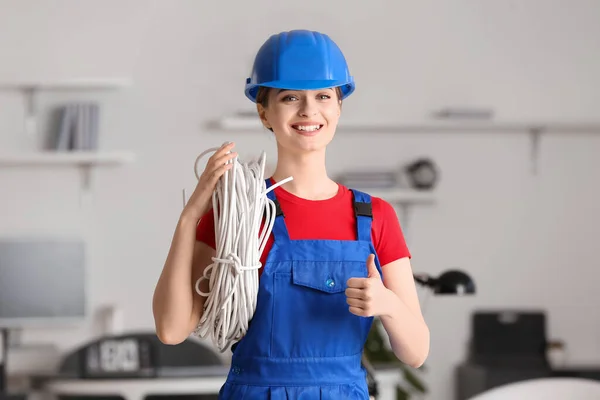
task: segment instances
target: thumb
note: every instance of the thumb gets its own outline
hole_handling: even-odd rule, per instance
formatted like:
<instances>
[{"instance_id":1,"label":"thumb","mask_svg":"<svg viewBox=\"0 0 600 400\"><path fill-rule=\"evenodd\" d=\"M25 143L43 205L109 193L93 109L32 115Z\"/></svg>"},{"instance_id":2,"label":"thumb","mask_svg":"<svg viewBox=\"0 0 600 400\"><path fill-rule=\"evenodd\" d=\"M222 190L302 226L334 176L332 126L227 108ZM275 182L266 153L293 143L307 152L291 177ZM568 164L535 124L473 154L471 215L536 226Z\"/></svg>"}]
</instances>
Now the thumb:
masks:
<instances>
[{"instance_id":1,"label":"thumb","mask_svg":"<svg viewBox=\"0 0 600 400\"><path fill-rule=\"evenodd\" d=\"M375 256L374 254L370 254L366 262L367 263L368 277L371 278L373 277L380 278L380 275L375 263Z\"/></svg>"}]
</instances>

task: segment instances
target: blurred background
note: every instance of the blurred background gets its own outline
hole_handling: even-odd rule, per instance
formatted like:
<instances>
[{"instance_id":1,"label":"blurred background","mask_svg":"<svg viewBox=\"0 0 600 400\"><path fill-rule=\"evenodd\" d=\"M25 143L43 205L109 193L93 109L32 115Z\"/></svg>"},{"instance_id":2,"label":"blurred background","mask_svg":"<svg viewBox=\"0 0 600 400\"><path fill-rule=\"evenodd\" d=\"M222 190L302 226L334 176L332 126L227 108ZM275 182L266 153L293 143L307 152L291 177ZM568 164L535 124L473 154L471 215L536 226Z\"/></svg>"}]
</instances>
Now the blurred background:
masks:
<instances>
[{"instance_id":1,"label":"blurred background","mask_svg":"<svg viewBox=\"0 0 600 400\"><path fill-rule=\"evenodd\" d=\"M177 351L155 342L151 300L182 206L182 188L191 194L196 182L193 169L196 155L225 141L235 141L242 159L251 159L265 150L269 164L276 162L275 140L253 118L254 106L244 97L243 88L258 47L274 32L303 28L328 33L343 50L358 87L344 103L341 124L327 154L330 174L360 181L352 172L372 174L362 186L394 204L413 257L413 272L431 277L432 287L419 286L423 310L431 331L431 351L424 367L416 372L393 364L376 367L381 399L396 398L396 384L414 398L433 400L469 399L499 385L559 375L600 381L600 325L597 253L600 231L600 114L600 2L594 0L392 1L321 1L77 0L0 0L0 327L5 331L3 390L30 396L58 395L64 398L167 396L210 396L225 378L196 378L197 365L227 364L231 352L215 353L210 340L190 341ZM455 295L436 294L435 278L452 269L469 275ZM195 355L186 363L187 375L176 368L186 353Z\"/></svg>"}]
</instances>

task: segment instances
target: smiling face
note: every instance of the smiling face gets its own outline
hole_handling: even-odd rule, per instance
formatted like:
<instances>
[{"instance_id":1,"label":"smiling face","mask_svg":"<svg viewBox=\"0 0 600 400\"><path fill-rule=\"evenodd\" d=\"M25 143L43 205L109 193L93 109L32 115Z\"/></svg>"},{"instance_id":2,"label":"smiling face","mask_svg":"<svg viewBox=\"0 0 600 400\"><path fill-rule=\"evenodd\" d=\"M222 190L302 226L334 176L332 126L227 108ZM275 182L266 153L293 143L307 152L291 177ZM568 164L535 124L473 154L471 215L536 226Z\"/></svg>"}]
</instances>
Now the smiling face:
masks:
<instances>
[{"instance_id":1,"label":"smiling face","mask_svg":"<svg viewBox=\"0 0 600 400\"><path fill-rule=\"evenodd\" d=\"M339 89L335 88L318 90L286 90L261 88L257 97L257 109L264 126L273 131L279 145L289 151L296 153L323 150L333 138L341 112L341 98Z\"/></svg>"}]
</instances>

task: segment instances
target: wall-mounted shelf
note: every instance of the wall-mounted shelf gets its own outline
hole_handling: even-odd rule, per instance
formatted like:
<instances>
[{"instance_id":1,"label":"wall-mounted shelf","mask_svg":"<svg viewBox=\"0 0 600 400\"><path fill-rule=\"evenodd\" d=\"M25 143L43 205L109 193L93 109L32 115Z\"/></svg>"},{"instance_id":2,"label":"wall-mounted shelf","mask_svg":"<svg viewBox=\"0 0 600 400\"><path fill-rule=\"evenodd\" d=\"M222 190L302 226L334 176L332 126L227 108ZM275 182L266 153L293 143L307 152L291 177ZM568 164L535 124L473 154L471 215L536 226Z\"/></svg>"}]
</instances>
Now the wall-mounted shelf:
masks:
<instances>
[{"instance_id":1,"label":"wall-mounted shelf","mask_svg":"<svg viewBox=\"0 0 600 400\"><path fill-rule=\"evenodd\" d=\"M373 124L346 124L341 120L338 126L339 133L382 134L420 133L497 133L501 134L516 133L522 133L529 134L531 139L531 148L530 152L533 174L537 173L537 162L541 137L545 133L572 134L600 134L600 121L582 122L512 122L508 121L502 122L479 120L457 120L433 121L422 122L424 123L383 125ZM248 133L255 132L267 132L255 112L241 112L232 116L227 116L214 121L210 121L207 125L207 129L212 132Z\"/></svg>"},{"instance_id":2,"label":"wall-mounted shelf","mask_svg":"<svg viewBox=\"0 0 600 400\"><path fill-rule=\"evenodd\" d=\"M57 151L45 151L34 153L0 154L0 167L27 167L50 166L82 167L101 166L111 166L135 162L135 154L126 151L104 152L68 151L61 152Z\"/></svg>"},{"instance_id":3,"label":"wall-mounted shelf","mask_svg":"<svg viewBox=\"0 0 600 400\"><path fill-rule=\"evenodd\" d=\"M585 123L553 122L499 122L480 120L431 121L411 124L391 124L387 125L346 123L342 120L337 127L341 132L372 133L422 133L427 132L432 133L455 132L492 133L527 133L535 130L547 133L600 133L600 121ZM244 112L236 115L223 118L209 122L207 128L212 131L241 132L261 132L265 130L256 113Z\"/></svg>"},{"instance_id":4,"label":"wall-mounted shelf","mask_svg":"<svg viewBox=\"0 0 600 400\"><path fill-rule=\"evenodd\" d=\"M41 79L21 80L17 79L9 81L0 81L0 90L18 91L23 94L25 102L25 129L27 134L31 136L36 135L36 121L37 117L36 96L37 92L42 91L68 91L111 90L115 90L127 87L132 85L131 79L123 78L99 78L91 77L87 78L57 79Z\"/></svg>"},{"instance_id":5,"label":"wall-mounted shelf","mask_svg":"<svg viewBox=\"0 0 600 400\"><path fill-rule=\"evenodd\" d=\"M75 168L80 172L82 193L80 200L80 206L87 196L90 185L92 168L101 167L113 167L135 162L135 154L127 151L113 151L107 152L101 151L95 150L55 150L35 151L19 153L0 153L0 168ZM25 133L34 139L37 134L37 111L36 96L39 91L109 91L123 89L133 85L132 79L124 77L98 77L52 78L38 77L17 78L0 80L0 91L15 91L20 93L25 101L25 115L24 119Z\"/></svg>"},{"instance_id":6,"label":"wall-mounted shelf","mask_svg":"<svg viewBox=\"0 0 600 400\"><path fill-rule=\"evenodd\" d=\"M69 151L60 152L58 151L45 151L39 152L8 154L0 154L0 168L28 168L51 167L68 167L79 168L81 173L82 187L85 192L90 188L90 174L92 167L118 166L134 162L136 157L134 153L125 151L103 152Z\"/></svg>"},{"instance_id":7,"label":"wall-mounted shelf","mask_svg":"<svg viewBox=\"0 0 600 400\"><path fill-rule=\"evenodd\" d=\"M431 191L422 191L410 189L394 188L387 189L387 188L364 188L360 189L374 197L378 197L392 204L431 204L435 202L435 194Z\"/></svg>"},{"instance_id":8,"label":"wall-mounted shelf","mask_svg":"<svg viewBox=\"0 0 600 400\"><path fill-rule=\"evenodd\" d=\"M409 217L411 207L417 205L433 205L436 201L436 196L434 191L417 190L408 188L358 188L363 192L367 193L373 197L378 197L391 204L400 213L399 218L404 229L408 229Z\"/></svg>"},{"instance_id":9,"label":"wall-mounted shelf","mask_svg":"<svg viewBox=\"0 0 600 400\"><path fill-rule=\"evenodd\" d=\"M81 79L45 80L18 80L6 82L0 81L0 90L6 90L30 91L43 90L114 90L131 86L132 84L131 80L124 78L79 78Z\"/></svg>"}]
</instances>

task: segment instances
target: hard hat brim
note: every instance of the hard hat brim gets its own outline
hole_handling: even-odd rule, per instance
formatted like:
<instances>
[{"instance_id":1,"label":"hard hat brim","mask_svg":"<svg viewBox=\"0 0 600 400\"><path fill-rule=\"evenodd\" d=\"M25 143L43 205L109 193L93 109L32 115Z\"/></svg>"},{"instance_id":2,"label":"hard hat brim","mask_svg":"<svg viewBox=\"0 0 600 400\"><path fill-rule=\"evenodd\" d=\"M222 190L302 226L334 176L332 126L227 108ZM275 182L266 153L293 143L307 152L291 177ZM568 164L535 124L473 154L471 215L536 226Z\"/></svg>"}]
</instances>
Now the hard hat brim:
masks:
<instances>
[{"instance_id":1,"label":"hard hat brim","mask_svg":"<svg viewBox=\"0 0 600 400\"><path fill-rule=\"evenodd\" d=\"M256 97L260 87L266 87L278 89L295 90L316 90L340 87L342 94L342 100L348 96L354 91L355 87L354 81L351 77L349 80L315 80L307 81L309 80L295 81L280 81L266 82L258 84L248 84L245 90L245 94L251 101L256 102Z\"/></svg>"}]
</instances>

